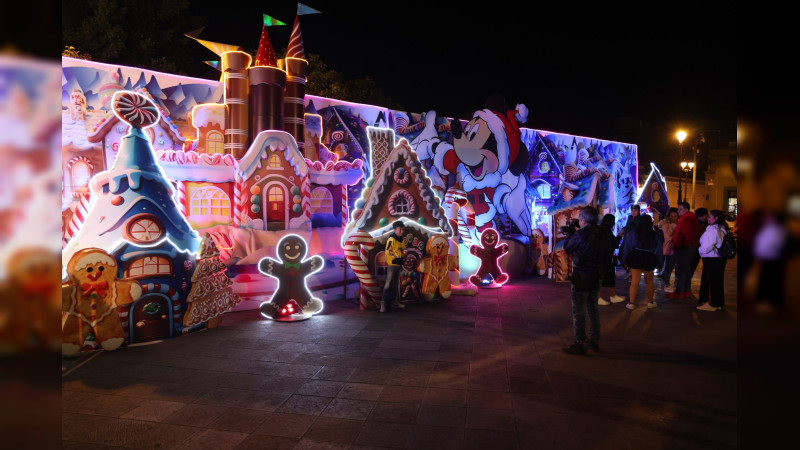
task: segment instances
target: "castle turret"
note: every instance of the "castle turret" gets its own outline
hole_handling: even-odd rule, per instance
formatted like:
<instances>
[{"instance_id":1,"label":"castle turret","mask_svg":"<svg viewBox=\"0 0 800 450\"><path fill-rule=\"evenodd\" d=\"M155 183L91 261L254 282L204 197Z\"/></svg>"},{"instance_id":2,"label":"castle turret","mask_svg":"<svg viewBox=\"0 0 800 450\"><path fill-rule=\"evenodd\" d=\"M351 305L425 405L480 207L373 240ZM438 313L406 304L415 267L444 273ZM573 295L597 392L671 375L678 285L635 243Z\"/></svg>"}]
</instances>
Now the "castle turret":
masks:
<instances>
[{"instance_id":1,"label":"castle turret","mask_svg":"<svg viewBox=\"0 0 800 450\"><path fill-rule=\"evenodd\" d=\"M287 78L284 106L283 130L291 134L298 143L301 151L309 159L312 155L304 147L304 101L306 81L308 70L308 63L305 57L303 42L299 22L299 15L297 15L294 23L286 57L283 64L286 70Z\"/></svg>"},{"instance_id":2,"label":"castle turret","mask_svg":"<svg viewBox=\"0 0 800 450\"><path fill-rule=\"evenodd\" d=\"M249 92L248 71L251 61L250 54L238 51L230 51L222 54L222 70L224 78L225 95L224 102L228 110L225 121L225 134L224 149L226 154L232 154L236 159L240 159L245 153L249 145L249 113L248 96Z\"/></svg>"},{"instance_id":3,"label":"castle turret","mask_svg":"<svg viewBox=\"0 0 800 450\"><path fill-rule=\"evenodd\" d=\"M286 72L277 67L277 59L267 32L266 18L263 26L255 64L249 71L249 77L250 91L249 96L251 109L250 114L250 141L252 142L261 131L268 130L283 130L284 89L286 84Z\"/></svg>"}]
</instances>

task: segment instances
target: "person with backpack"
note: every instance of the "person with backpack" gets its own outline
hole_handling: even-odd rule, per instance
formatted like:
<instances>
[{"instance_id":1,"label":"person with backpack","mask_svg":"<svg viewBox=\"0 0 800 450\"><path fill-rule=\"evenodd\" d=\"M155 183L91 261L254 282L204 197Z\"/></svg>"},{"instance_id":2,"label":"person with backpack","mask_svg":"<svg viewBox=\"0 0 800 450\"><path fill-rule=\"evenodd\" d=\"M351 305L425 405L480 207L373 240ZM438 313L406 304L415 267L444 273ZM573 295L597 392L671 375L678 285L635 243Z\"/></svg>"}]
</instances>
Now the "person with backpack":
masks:
<instances>
[{"instance_id":1,"label":"person with backpack","mask_svg":"<svg viewBox=\"0 0 800 450\"><path fill-rule=\"evenodd\" d=\"M724 238L729 232L723 211L713 209L708 216L708 226L700 238L699 252L703 263L699 297L699 304L696 309L703 311L721 311L724 307L724 272L728 257L720 254L720 249L723 245Z\"/></svg>"},{"instance_id":2,"label":"person with backpack","mask_svg":"<svg viewBox=\"0 0 800 450\"><path fill-rule=\"evenodd\" d=\"M648 309L656 308L657 305L654 299L654 271L658 265L656 254L656 248L657 244L656 235L651 216L644 213L638 223L636 230L635 228L637 246L631 252L628 258L629 265L631 269L632 275L629 291L629 301L626 308L632 311L635 307L636 296L642 276L644 276Z\"/></svg>"}]
</instances>

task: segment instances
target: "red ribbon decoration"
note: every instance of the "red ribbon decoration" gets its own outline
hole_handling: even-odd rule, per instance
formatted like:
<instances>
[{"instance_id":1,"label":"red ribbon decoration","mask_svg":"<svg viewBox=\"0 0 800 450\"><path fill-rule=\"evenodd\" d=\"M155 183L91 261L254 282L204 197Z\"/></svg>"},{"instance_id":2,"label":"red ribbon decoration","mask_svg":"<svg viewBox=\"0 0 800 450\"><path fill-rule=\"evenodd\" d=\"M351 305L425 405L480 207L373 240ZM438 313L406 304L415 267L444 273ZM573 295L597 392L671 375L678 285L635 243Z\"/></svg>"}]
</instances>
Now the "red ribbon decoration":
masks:
<instances>
[{"instance_id":1,"label":"red ribbon decoration","mask_svg":"<svg viewBox=\"0 0 800 450\"><path fill-rule=\"evenodd\" d=\"M433 262L438 265L440 264L444 264L446 261L446 257L449 255L442 255L440 256L433 256Z\"/></svg>"},{"instance_id":2,"label":"red ribbon decoration","mask_svg":"<svg viewBox=\"0 0 800 450\"><path fill-rule=\"evenodd\" d=\"M101 281L103 282L91 283L82 283L81 286L84 296L89 296L94 290L100 298L104 298L106 295L106 291L109 286L107 281Z\"/></svg>"}]
</instances>

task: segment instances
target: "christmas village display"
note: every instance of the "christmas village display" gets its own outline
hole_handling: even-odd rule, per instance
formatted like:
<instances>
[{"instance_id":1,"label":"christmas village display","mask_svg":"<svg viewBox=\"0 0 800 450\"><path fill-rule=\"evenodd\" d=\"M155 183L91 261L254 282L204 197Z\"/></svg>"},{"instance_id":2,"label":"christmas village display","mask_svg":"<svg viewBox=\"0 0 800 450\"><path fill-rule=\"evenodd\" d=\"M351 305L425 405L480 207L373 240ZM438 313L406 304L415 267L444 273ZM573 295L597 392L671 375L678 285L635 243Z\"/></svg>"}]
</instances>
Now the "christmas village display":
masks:
<instances>
[{"instance_id":1,"label":"christmas village display","mask_svg":"<svg viewBox=\"0 0 800 450\"><path fill-rule=\"evenodd\" d=\"M224 312L259 308L266 318L298 321L322 310L323 302L356 295L363 310L378 309L387 268L385 246L396 220L404 223L404 253L396 294L401 302L431 301L475 292L476 287L500 286L525 273L546 275L558 281L568 280L569 270L560 229L584 206L593 205L623 221L636 198L637 146L524 128L529 114L526 105L507 106L505 99L494 96L468 120L444 118L432 110L419 114L304 94L308 68L297 14L285 58L277 59L266 28L275 21L266 15L256 58L236 47L189 36L219 55L220 80L204 80L62 57L62 253L64 354L100 347L106 349L169 338L217 325Z\"/></svg>"}]
</instances>

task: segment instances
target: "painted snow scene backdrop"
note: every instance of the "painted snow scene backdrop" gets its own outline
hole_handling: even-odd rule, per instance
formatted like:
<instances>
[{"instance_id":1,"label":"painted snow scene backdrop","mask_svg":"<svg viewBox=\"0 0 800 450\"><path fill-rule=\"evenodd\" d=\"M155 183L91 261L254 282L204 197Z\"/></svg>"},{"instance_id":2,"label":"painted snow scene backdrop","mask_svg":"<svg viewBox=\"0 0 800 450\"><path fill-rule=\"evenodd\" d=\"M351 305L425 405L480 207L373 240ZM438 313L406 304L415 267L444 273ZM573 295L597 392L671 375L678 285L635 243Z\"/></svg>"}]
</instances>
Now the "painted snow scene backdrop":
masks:
<instances>
[{"instance_id":1,"label":"painted snow scene backdrop","mask_svg":"<svg viewBox=\"0 0 800 450\"><path fill-rule=\"evenodd\" d=\"M164 307L181 306L169 320L172 334L181 330L193 282L203 235L208 235L217 250L204 250L225 265L234 292L242 299L232 310L256 309L274 293L276 281L259 273L258 261L275 253L275 245L287 234L297 234L308 243L308 255L322 255L326 265L307 279L308 288L322 301L357 297L363 288L342 246L354 229L378 243L386 224L402 218L427 234L444 231L451 239L463 278L477 271L479 261L469 254L469 246L479 244L481 232L493 227L510 251L499 263L511 279L525 273L546 274L560 243L559 226L588 204L623 221L636 199L638 165L636 145L525 128L529 107L492 96L467 121L441 117L433 110L417 112L397 111L377 105L363 105L305 94L307 65L298 26L293 27L287 58L277 60L265 32L255 59L231 46L200 41L219 55L220 80L208 80L62 57L62 227L65 255L80 248L111 245L104 226L135 214L124 189L133 189L121 164L139 156L125 156L122 149L132 133L152 148L152 174L141 178L158 187L159 201L171 210L140 226L187 225L170 250L104 248L118 259L121 274L147 284L146 273L159 272L159 286L174 286L182 298ZM122 91L133 93L153 104L159 116L149 127L134 130L113 111L113 99ZM410 186L427 186L423 189L405 189L407 171L380 172L390 154L402 154L407 167L419 167ZM363 265L376 279L386 272L379 259L363 253ZM370 213L385 220L369 229L361 227ZM92 221L99 204L111 211L102 222ZM385 199L371 186L377 178L388 186ZM108 193L112 191L124 200L117 206ZM130 267L142 255L141 268Z\"/></svg>"}]
</instances>

